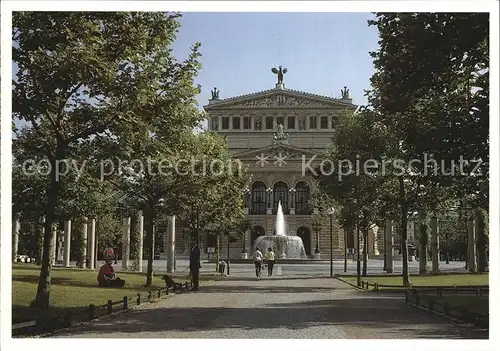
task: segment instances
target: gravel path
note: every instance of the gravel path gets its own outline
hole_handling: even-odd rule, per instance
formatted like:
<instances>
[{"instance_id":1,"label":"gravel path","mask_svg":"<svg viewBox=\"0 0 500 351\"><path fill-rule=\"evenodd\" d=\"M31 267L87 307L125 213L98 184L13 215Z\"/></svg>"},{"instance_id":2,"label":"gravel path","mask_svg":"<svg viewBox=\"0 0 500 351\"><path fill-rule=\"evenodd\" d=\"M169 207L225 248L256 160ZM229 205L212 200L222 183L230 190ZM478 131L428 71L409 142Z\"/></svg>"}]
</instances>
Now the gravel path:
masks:
<instances>
[{"instance_id":1,"label":"gravel path","mask_svg":"<svg viewBox=\"0 0 500 351\"><path fill-rule=\"evenodd\" d=\"M203 286L199 292L193 292L171 297L152 304L147 304L140 310L73 329L57 335L61 337L92 338L230 338L310 338L314 339L335 338L488 338L488 333L462 327L439 317L418 311L405 305L404 299L397 295L365 293L356 290L338 280L329 278L262 278L258 280L246 277L241 279L235 278Z\"/></svg>"}]
</instances>

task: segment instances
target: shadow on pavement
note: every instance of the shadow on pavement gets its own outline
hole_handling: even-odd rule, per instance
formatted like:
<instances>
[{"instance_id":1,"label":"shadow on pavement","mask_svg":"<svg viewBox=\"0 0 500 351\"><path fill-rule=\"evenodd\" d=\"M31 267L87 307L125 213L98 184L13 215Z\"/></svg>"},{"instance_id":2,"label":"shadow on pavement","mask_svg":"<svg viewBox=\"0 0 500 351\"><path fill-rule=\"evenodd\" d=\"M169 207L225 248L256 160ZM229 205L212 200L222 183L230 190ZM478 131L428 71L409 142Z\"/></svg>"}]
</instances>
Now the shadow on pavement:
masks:
<instances>
[{"instance_id":1,"label":"shadow on pavement","mask_svg":"<svg viewBox=\"0 0 500 351\"><path fill-rule=\"evenodd\" d=\"M237 285L225 286L211 285L202 287L201 290L204 293L272 293L319 293L332 292L339 289L332 287L324 287L312 286L308 287L298 286L278 286L274 285L260 286Z\"/></svg>"},{"instance_id":2,"label":"shadow on pavement","mask_svg":"<svg viewBox=\"0 0 500 351\"><path fill-rule=\"evenodd\" d=\"M72 337L85 337L85 333L99 334L100 337L111 337L113 333L127 334L131 337L137 337L133 334L144 332L155 333L153 337L161 338L163 332L170 337L199 337L196 332L220 330L226 329L223 334L225 338L231 337L231 329L248 331L256 329L282 329L297 330L314 327L332 327L332 339L334 335L334 326L341 327L352 338L358 337L369 338L426 338L471 339L488 338L488 333L462 328L438 317L415 311L401 301L382 296L376 299L358 298L306 301L295 303L263 304L259 307L229 308L215 307L206 308L202 307L184 308L180 307L166 308L157 308L133 312L114 320L108 320L95 323L70 332ZM280 334L277 330L275 338L280 338ZM355 330L362 330L358 335ZM176 336L175 332L183 333Z\"/></svg>"}]
</instances>

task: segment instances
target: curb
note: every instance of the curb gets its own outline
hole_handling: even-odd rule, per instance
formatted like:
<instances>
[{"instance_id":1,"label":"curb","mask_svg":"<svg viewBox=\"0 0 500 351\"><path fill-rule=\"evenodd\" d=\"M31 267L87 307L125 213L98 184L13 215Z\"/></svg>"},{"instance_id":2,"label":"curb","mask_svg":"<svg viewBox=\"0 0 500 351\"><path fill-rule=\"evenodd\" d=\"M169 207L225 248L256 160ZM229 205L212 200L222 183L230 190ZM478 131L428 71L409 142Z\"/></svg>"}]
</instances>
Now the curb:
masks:
<instances>
[{"instance_id":1,"label":"curb","mask_svg":"<svg viewBox=\"0 0 500 351\"><path fill-rule=\"evenodd\" d=\"M349 285L353 288L359 291L368 292L368 290L366 290L357 286L358 285L349 282L336 275L335 274L334 278L344 283Z\"/></svg>"}]
</instances>

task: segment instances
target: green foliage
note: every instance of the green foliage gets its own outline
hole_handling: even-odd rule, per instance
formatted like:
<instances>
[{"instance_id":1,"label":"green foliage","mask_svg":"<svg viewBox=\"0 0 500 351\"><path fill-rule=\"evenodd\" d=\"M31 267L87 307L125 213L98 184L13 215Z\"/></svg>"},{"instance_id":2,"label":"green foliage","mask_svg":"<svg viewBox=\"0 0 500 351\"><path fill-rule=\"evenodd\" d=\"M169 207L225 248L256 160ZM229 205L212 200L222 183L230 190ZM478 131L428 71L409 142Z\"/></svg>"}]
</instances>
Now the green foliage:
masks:
<instances>
[{"instance_id":1,"label":"green foliage","mask_svg":"<svg viewBox=\"0 0 500 351\"><path fill-rule=\"evenodd\" d=\"M346 110L338 115L338 123L333 133L332 142L332 147L327 154L328 159L339 161L332 169L327 169L325 173L331 175L320 175L319 180L320 190L325 193L320 201L326 203L336 202L341 208L337 216L342 227L347 228L354 228L356 224L356 216L360 215L360 223L363 229L367 228L377 220L380 203L382 202L383 189L385 178L376 172L356 172L356 164L363 164L370 159L374 159L376 154L383 154L383 131L378 134L373 119L374 114L368 110L364 110L359 113L355 113Z\"/></svg>"},{"instance_id":2,"label":"green foliage","mask_svg":"<svg viewBox=\"0 0 500 351\"><path fill-rule=\"evenodd\" d=\"M103 252L107 248L116 248L121 250L122 244L122 222L121 218L117 215L112 213L106 213L99 216L96 220L96 236L98 239L98 257L102 257Z\"/></svg>"},{"instance_id":3,"label":"green foliage","mask_svg":"<svg viewBox=\"0 0 500 351\"><path fill-rule=\"evenodd\" d=\"M185 62L178 62L172 55L170 47L175 39L179 27L178 14L155 12L132 13L128 12L16 12L13 16L13 61L20 67L13 83L13 119L27 122L25 128L15 131L14 158L16 167L29 159L39 160L46 159L51 167L47 175L31 177L16 170L14 201L17 212L25 213L39 211L46 216L45 229L50 229L55 221L80 215L90 216L105 213L114 198L108 183L98 178L100 160L109 157L136 157L163 154L172 146L175 153L180 154L183 148L182 141L199 119L194 99L199 90L192 82L199 68L197 44ZM49 244L50 230L46 230L44 255L37 298L38 306L49 306L50 279ZM83 175L73 169L61 179L56 178L56 164L62 160L71 160L80 168L86 164ZM23 190L33 199L39 199L34 206L22 197ZM129 182L128 190L147 197L148 192L135 190ZM29 183L37 185L29 190Z\"/></svg>"}]
</instances>

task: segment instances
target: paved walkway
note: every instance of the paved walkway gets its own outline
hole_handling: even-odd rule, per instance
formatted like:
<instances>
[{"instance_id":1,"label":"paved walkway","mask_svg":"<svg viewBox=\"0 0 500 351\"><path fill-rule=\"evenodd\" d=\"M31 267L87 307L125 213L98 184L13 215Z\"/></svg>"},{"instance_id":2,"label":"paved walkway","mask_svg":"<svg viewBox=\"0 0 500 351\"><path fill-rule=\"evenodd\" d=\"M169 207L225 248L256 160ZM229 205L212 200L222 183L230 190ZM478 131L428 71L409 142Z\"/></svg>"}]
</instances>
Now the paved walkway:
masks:
<instances>
[{"instance_id":1,"label":"paved walkway","mask_svg":"<svg viewBox=\"0 0 500 351\"><path fill-rule=\"evenodd\" d=\"M141 310L80 327L59 335L57 337L143 338L303 338L488 338L487 333L461 327L437 316L429 315L406 306L403 299L398 295L366 293L358 291L336 279L328 278L288 278L284 277L262 278L258 281L254 278L243 277L217 282L203 288L199 291L170 297L153 304L145 304Z\"/></svg>"}]
</instances>

